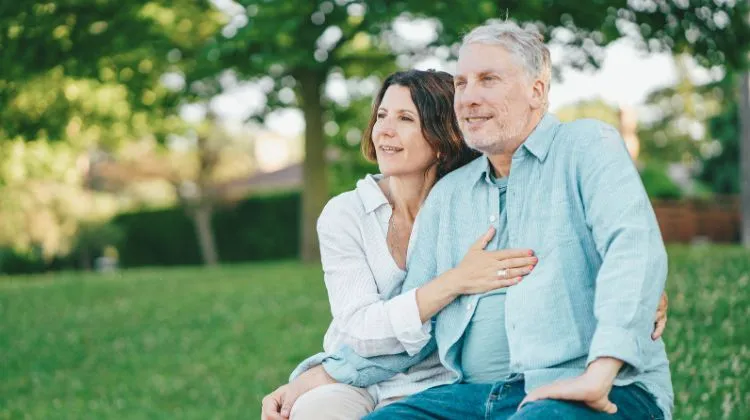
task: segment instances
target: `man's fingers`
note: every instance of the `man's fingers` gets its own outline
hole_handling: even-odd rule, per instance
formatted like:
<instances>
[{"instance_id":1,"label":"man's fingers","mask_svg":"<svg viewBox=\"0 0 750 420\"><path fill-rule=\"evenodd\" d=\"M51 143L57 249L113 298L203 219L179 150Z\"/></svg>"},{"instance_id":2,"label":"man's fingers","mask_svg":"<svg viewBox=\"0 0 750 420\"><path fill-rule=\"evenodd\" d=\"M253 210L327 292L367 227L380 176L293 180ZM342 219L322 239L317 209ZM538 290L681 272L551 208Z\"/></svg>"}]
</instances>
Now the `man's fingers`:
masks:
<instances>
[{"instance_id":1,"label":"man's fingers","mask_svg":"<svg viewBox=\"0 0 750 420\"><path fill-rule=\"evenodd\" d=\"M658 309L656 313L656 321L658 321L666 317L666 311L662 310L663 309Z\"/></svg>"},{"instance_id":2,"label":"man's fingers","mask_svg":"<svg viewBox=\"0 0 750 420\"><path fill-rule=\"evenodd\" d=\"M537 389L526 395L526 396L518 406L519 411L525 404L540 400L554 398L554 384L550 384L552 385L543 386Z\"/></svg>"},{"instance_id":3,"label":"man's fingers","mask_svg":"<svg viewBox=\"0 0 750 420\"><path fill-rule=\"evenodd\" d=\"M617 406L613 403L607 399L606 404L603 410L601 410L609 414L615 414L618 410Z\"/></svg>"},{"instance_id":4,"label":"man's fingers","mask_svg":"<svg viewBox=\"0 0 750 420\"><path fill-rule=\"evenodd\" d=\"M522 401L519 405L517 409L518 410L519 410L526 404L538 400L534 394L532 393L533 394L528 394Z\"/></svg>"},{"instance_id":5,"label":"man's fingers","mask_svg":"<svg viewBox=\"0 0 750 420\"><path fill-rule=\"evenodd\" d=\"M652 339L655 340L659 339L662 335L665 329L667 321L667 317L665 316L661 318L660 318L656 321L654 330L652 334Z\"/></svg>"},{"instance_id":6,"label":"man's fingers","mask_svg":"<svg viewBox=\"0 0 750 420\"><path fill-rule=\"evenodd\" d=\"M666 312L668 305L668 297L665 291L661 296L660 302L658 308L659 311L662 311Z\"/></svg>"},{"instance_id":7,"label":"man's fingers","mask_svg":"<svg viewBox=\"0 0 750 420\"><path fill-rule=\"evenodd\" d=\"M606 411L610 414L615 414L618 410L618 408L616 404L610 402L610 408Z\"/></svg>"},{"instance_id":8,"label":"man's fingers","mask_svg":"<svg viewBox=\"0 0 750 420\"><path fill-rule=\"evenodd\" d=\"M484 250L489 243L495 235L496 231L494 227L490 226L487 232L480 237L471 247L471 249L476 250Z\"/></svg>"}]
</instances>

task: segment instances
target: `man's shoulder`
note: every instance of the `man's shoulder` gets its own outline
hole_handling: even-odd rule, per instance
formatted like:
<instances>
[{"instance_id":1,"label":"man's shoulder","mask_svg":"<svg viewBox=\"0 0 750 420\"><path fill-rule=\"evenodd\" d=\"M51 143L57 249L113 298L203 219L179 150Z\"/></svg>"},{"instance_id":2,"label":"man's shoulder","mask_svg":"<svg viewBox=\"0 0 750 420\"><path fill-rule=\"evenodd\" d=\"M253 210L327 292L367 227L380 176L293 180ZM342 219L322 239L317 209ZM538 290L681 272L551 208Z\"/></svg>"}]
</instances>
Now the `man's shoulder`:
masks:
<instances>
[{"instance_id":1,"label":"man's shoulder","mask_svg":"<svg viewBox=\"0 0 750 420\"><path fill-rule=\"evenodd\" d=\"M559 156L576 155L590 155L595 156L603 153L608 154L612 152L620 153L620 149L625 149L625 144L618 130L612 125L600 120L591 118L583 118L569 122L561 123L557 133L553 148L557 149L555 155Z\"/></svg>"},{"instance_id":2,"label":"man's shoulder","mask_svg":"<svg viewBox=\"0 0 750 420\"><path fill-rule=\"evenodd\" d=\"M614 134L619 135L618 130L612 125L600 120L591 118L582 118L573 121L561 123L558 132L558 136L568 142L583 145L587 145L594 141L598 141Z\"/></svg>"}]
</instances>

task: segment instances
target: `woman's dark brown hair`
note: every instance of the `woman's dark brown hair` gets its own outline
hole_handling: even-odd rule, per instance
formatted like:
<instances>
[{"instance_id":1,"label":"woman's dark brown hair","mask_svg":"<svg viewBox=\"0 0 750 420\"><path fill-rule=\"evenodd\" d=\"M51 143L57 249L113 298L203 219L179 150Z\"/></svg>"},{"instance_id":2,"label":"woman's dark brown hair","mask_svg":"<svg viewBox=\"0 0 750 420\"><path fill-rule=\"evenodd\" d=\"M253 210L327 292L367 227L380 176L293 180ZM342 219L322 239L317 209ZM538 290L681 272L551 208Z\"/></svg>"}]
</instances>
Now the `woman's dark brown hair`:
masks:
<instances>
[{"instance_id":1,"label":"woman's dark brown hair","mask_svg":"<svg viewBox=\"0 0 750 420\"><path fill-rule=\"evenodd\" d=\"M409 89L420 118L423 136L437 156L437 174L438 178L478 157L480 153L469 148L463 140L453 108L454 92L453 78L449 73L431 70L427 71L413 70L395 72L387 77L383 83L374 101L370 120L366 129L363 134L362 152L367 159L376 162L376 152L372 137L373 128L377 120L378 109L388 88L393 85L403 86Z\"/></svg>"}]
</instances>

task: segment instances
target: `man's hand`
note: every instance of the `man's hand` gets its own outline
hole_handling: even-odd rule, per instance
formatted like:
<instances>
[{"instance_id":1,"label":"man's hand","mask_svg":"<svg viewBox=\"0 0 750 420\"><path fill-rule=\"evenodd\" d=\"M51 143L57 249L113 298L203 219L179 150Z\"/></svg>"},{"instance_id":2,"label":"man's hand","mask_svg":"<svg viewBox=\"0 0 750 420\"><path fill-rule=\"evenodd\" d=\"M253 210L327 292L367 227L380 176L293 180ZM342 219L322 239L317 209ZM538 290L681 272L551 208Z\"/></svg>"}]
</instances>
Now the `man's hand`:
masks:
<instances>
[{"instance_id":1,"label":"man's hand","mask_svg":"<svg viewBox=\"0 0 750 420\"><path fill-rule=\"evenodd\" d=\"M651 337L654 341L661 337L663 333L666 326L667 321L668 299L666 292L664 292L661 297L658 308L657 309L654 330Z\"/></svg>"},{"instance_id":2,"label":"man's hand","mask_svg":"<svg viewBox=\"0 0 750 420\"><path fill-rule=\"evenodd\" d=\"M529 393L519 405L519 410L525 403L546 399L552 399L574 401L580 401L595 410L612 414L617 413L617 406L609 400L609 394L612 388L613 381L623 362L612 358L600 358L590 364L584 373L579 377L557 381L553 383L539 388Z\"/></svg>"},{"instance_id":3,"label":"man's hand","mask_svg":"<svg viewBox=\"0 0 750 420\"><path fill-rule=\"evenodd\" d=\"M334 379L328 375L322 365L319 365L306 371L288 384L280 387L275 391L264 398L262 404L262 420L281 420L289 418L293 405L300 396L309 391L319 386L336 383Z\"/></svg>"}]
</instances>

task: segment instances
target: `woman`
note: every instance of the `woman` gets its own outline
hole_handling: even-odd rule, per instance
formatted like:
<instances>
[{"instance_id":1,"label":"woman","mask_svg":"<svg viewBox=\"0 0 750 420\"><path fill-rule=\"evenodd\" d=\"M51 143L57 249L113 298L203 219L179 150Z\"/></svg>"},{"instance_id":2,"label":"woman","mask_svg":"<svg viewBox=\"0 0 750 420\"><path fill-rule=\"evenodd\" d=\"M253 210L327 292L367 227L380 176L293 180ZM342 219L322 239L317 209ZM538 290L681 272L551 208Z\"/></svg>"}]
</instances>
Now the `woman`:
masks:
<instances>
[{"instance_id":1,"label":"woman","mask_svg":"<svg viewBox=\"0 0 750 420\"><path fill-rule=\"evenodd\" d=\"M369 125L363 136L362 150L366 157L377 162L382 175L369 176L358 182L357 188L332 199L325 208L318 222L322 260L333 318L324 340L324 350L330 353L345 344L362 356L367 357L404 351L403 343L420 334L429 319L461 294L483 293L516 284L532 270L537 261L531 250L502 250L477 254L418 289L400 295L414 223L421 204L436 181L442 176L479 156L464 144L453 111L453 84L451 75L441 72L412 70L393 74L386 79L375 100ZM376 408L425 389L424 382L450 382L452 378L434 354L405 373L366 389L331 383L306 393L296 401L290 416L295 420L333 418L349 419L360 418ZM286 418L289 406L300 391L285 385L264 399L263 418ZM495 233L491 228L474 246L484 248ZM311 375L326 375L324 369L316 368L303 373L300 378Z\"/></svg>"}]
</instances>

